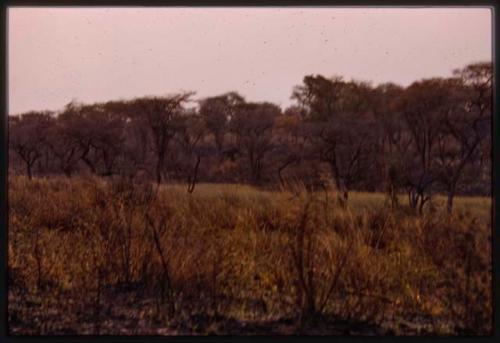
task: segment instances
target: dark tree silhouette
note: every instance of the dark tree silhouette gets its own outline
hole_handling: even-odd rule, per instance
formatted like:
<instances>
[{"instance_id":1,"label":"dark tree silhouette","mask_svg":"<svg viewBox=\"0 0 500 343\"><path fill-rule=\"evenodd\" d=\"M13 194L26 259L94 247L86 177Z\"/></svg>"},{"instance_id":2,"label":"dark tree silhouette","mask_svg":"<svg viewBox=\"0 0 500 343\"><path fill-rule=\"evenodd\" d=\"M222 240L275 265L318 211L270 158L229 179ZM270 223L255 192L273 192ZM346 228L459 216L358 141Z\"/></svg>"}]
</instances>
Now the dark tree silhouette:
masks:
<instances>
[{"instance_id":1,"label":"dark tree silhouette","mask_svg":"<svg viewBox=\"0 0 500 343\"><path fill-rule=\"evenodd\" d=\"M10 130L9 143L11 148L21 159L25 163L27 176L31 179L34 165L42 156L42 150L47 138L47 134L53 119L53 113L49 112L30 112L17 117L10 117L9 124L9 132Z\"/></svg>"},{"instance_id":2,"label":"dark tree silhouette","mask_svg":"<svg viewBox=\"0 0 500 343\"><path fill-rule=\"evenodd\" d=\"M312 190L332 184L337 188L339 203L346 204L351 190L387 192L394 207L397 203L398 193L407 191L410 207L420 214L435 192L447 194L447 211L452 212L454 197L458 194L489 194L490 185L491 149L490 125L492 106L492 63L473 63L455 71L452 77L420 80L405 88L391 83L373 86L366 82L314 75L304 77L302 84L294 88L292 97L297 103L283 111L272 103L248 102L235 91L198 100L192 108L187 107L194 93L181 93L159 97L148 97L91 104L84 104L72 101L59 112L31 112L9 118L11 165L15 170L24 169L30 179L34 175L62 174L69 177L88 171L97 176L126 176L131 178L154 179L160 184L166 180L186 182L188 191L193 192L197 182L248 182L262 186L289 186L297 182Z\"/></svg>"},{"instance_id":3,"label":"dark tree silhouette","mask_svg":"<svg viewBox=\"0 0 500 343\"><path fill-rule=\"evenodd\" d=\"M199 113L205 122L207 130L210 132L214 139L217 150L220 155L223 151L225 138L228 129L228 125L231 119L234 115L237 107L244 103L244 98L235 92L231 92L218 96L210 97L200 101L200 108Z\"/></svg>"},{"instance_id":4,"label":"dark tree silhouette","mask_svg":"<svg viewBox=\"0 0 500 343\"><path fill-rule=\"evenodd\" d=\"M281 111L279 107L270 103L245 103L239 105L230 123L230 129L234 136L236 145L239 151L241 151L247 159L251 175L252 182L258 183L261 181L266 155L273 149L272 138L272 131L276 117L280 115Z\"/></svg>"},{"instance_id":5,"label":"dark tree silhouette","mask_svg":"<svg viewBox=\"0 0 500 343\"><path fill-rule=\"evenodd\" d=\"M459 181L466 166L473 162L474 157L483 141L488 141L490 130L490 118L492 99L492 65L488 63L480 63L467 66L454 72L458 83L450 89L455 95L449 101L450 110L444 114L441 125L442 129L439 138L438 162L441 168L440 180L445 186L447 194L447 210L451 214L453 206L453 200L456 193Z\"/></svg>"},{"instance_id":6,"label":"dark tree silhouette","mask_svg":"<svg viewBox=\"0 0 500 343\"><path fill-rule=\"evenodd\" d=\"M183 105L189 101L193 93L184 93L163 97L146 97L136 99L130 102L132 109L144 124L149 128L153 142L153 149L156 155L156 180L159 185L162 181L169 144L176 133L176 119L183 107Z\"/></svg>"}]
</instances>

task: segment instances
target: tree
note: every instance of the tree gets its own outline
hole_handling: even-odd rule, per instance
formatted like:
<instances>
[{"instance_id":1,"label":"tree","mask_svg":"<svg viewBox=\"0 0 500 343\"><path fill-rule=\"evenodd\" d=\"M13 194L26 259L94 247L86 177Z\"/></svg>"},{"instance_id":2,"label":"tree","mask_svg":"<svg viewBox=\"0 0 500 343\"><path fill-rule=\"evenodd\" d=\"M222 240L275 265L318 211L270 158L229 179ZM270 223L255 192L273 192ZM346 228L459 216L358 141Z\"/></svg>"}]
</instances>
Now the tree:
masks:
<instances>
[{"instance_id":1,"label":"tree","mask_svg":"<svg viewBox=\"0 0 500 343\"><path fill-rule=\"evenodd\" d=\"M249 164L251 175L251 180L256 183L261 182L266 155L273 149L272 138L272 131L275 120L281 113L281 109L277 106L273 104L264 102L265 103L248 103L240 104L230 122L230 129L234 136L238 150L242 152L246 158Z\"/></svg>"},{"instance_id":2,"label":"tree","mask_svg":"<svg viewBox=\"0 0 500 343\"><path fill-rule=\"evenodd\" d=\"M159 185L162 181L169 144L176 133L176 120L184 106L190 99L193 93L184 93L163 97L144 97L130 101L131 109L142 123L148 127L153 141L153 149L156 156L156 180Z\"/></svg>"},{"instance_id":3,"label":"tree","mask_svg":"<svg viewBox=\"0 0 500 343\"><path fill-rule=\"evenodd\" d=\"M61 138L64 137L65 145L73 145L77 146L79 159L83 161L93 174L97 174L98 155L96 149L96 128L100 125L98 109L96 105L85 105L72 101L66 105L63 111L59 115L57 120L63 128Z\"/></svg>"},{"instance_id":4,"label":"tree","mask_svg":"<svg viewBox=\"0 0 500 343\"><path fill-rule=\"evenodd\" d=\"M79 153L79 147L77 143L71 135L70 121L69 123L66 116L64 116L55 121L54 125L51 126L47 133L47 138L46 142L53 156L57 162L58 169L69 178L74 172L81 157Z\"/></svg>"},{"instance_id":5,"label":"tree","mask_svg":"<svg viewBox=\"0 0 500 343\"><path fill-rule=\"evenodd\" d=\"M11 117L9 131L10 131L9 140L9 144L12 150L17 153L26 166L26 172L30 180L32 179L33 165L42 157L42 148L46 141L46 135L53 120L53 113L46 111L44 112L31 112L23 114L17 117Z\"/></svg>"},{"instance_id":6,"label":"tree","mask_svg":"<svg viewBox=\"0 0 500 343\"><path fill-rule=\"evenodd\" d=\"M484 142L488 144L490 137L490 129L492 97L492 63L478 63L469 65L462 69L455 70L454 74L457 78L452 86L453 98L449 100L450 108L443 116L441 125L442 129L439 136L439 152L437 160L441 170L440 180L445 186L447 194L447 212L452 213L453 201L460 180L466 166L472 162L480 146Z\"/></svg>"},{"instance_id":7,"label":"tree","mask_svg":"<svg viewBox=\"0 0 500 343\"><path fill-rule=\"evenodd\" d=\"M431 190L438 177L438 173L435 162L436 150L441 129L442 119L450 109L453 98L452 88L455 81L439 78L434 78L416 82L409 86L399 100L399 109L406 125L406 130L411 142L403 157L403 177L408 193L410 207L422 214L424 205L431 199Z\"/></svg>"},{"instance_id":8,"label":"tree","mask_svg":"<svg viewBox=\"0 0 500 343\"><path fill-rule=\"evenodd\" d=\"M100 105L97 112L93 112L91 118L94 122L94 146L97 153L101 176L111 176L120 172L123 166L123 162L126 157L124 156L125 132L125 128L127 124L127 118L119 113L108 111L104 105Z\"/></svg>"},{"instance_id":9,"label":"tree","mask_svg":"<svg viewBox=\"0 0 500 343\"><path fill-rule=\"evenodd\" d=\"M104 176L110 176L119 172L120 166L120 162L124 157L124 150L123 150L125 139L124 133L127 122L127 118L119 113L110 109L107 104L99 104L85 105L72 102L66 106L64 110L58 117L58 136L60 140L60 144L51 143L52 149L66 165L66 169L73 165L76 158L81 159L90 169L93 174Z\"/></svg>"},{"instance_id":10,"label":"tree","mask_svg":"<svg viewBox=\"0 0 500 343\"><path fill-rule=\"evenodd\" d=\"M186 107L194 93L182 93L159 97L150 97L85 104L72 101L58 113L34 112L9 117L10 143L13 158L11 166L25 170L27 175L55 172L70 177L88 168L96 176L126 175L130 177L142 176L160 183L166 179L187 181L189 193L193 191L198 180L209 182L248 182L259 184L287 186L296 181L310 189L324 188L328 184L335 185L340 203L346 204L351 190L376 191L386 190L394 207L401 189L406 191L411 209L422 214L425 205L436 192L447 193L447 211L452 212L454 198L458 194L488 194L490 187L491 153L492 63L473 63L455 71L452 77L420 80L406 87L388 83L372 87L369 83L319 75L305 76L301 85L295 86L292 97L297 103L282 112L278 106L270 103L248 102L235 91L200 100L198 109Z\"/></svg>"},{"instance_id":11,"label":"tree","mask_svg":"<svg viewBox=\"0 0 500 343\"><path fill-rule=\"evenodd\" d=\"M385 181L385 189L388 194L393 208L397 205L398 201L397 193L402 186L402 159L406 154L411 142L407 134L403 118L401 114L396 107L398 102L404 91L403 87L390 83L380 85L373 90L372 102L371 106L377 123L380 130L378 134L377 147L377 154L378 166L380 170L381 179Z\"/></svg>"},{"instance_id":12,"label":"tree","mask_svg":"<svg viewBox=\"0 0 500 343\"><path fill-rule=\"evenodd\" d=\"M109 101L101 105L106 113L112 113L112 119L114 117L120 129L120 156L117 164L121 173L130 176L136 176L140 171L144 171L149 175L150 164L152 147L152 141L148 126L142 116L137 113L137 110L130 101Z\"/></svg>"},{"instance_id":13,"label":"tree","mask_svg":"<svg viewBox=\"0 0 500 343\"><path fill-rule=\"evenodd\" d=\"M235 92L230 92L219 96L210 97L200 101L200 108L199 113L205 122L207 130L213 135L216 147L219 154L222 152L224 144L224 140L228 127L229 122L234 115L237 107L238 106L244 103L244 98Z\"/></svg>"},{"instance_id":14,"label":"tree","mask_svg":"<svg viewBox=\"0 0 500 343\"><path fill-rule=\"evenodd\" d=\"M179 147L179 152L177 155L177 168L186 178L187 186L187 190L190 194L193 192L198 178L198 172L202 157L209 149L203 146L203 140L206 134L206 127L205 123L201 117L195 113L188 113L178 118L178 126L177 133L174 138Z\"/></svg>"},{"instance_id":15,"label":"tree","mask_svg":"<svg viewBox=\"0 0 500 343\"><path fill-rule=\"evenodd\" d=\"M278 177L281 185L283 187L287 185L284 175L285 170L299 163L304 160L307 154L307 141L306 136L303 131L302 120L300 108L292 106L286 109L283 114L277 117L274 124L273 132L275 149L274 154L276 160Z\"/></svg>"},{"instance_id":16,"label":"tree","mask_svg":"<svg viewBox=\"0 0 500 343\"><path fill-rule=\"evenodd\" d=\"M309 124L312 140L319 158L329 164L332 176L339 194L339 200L344 205L348 199L348 193L351 188L362 181L370 164L370 159L373 155L373 140L376 136L371 128L374 123L372 114L370 110L370 104L371 86L365 83L356 81L344 82L341 77L326 78L318 74L317 76L306 76L303 81L303 85L296 87L292 96L306 112L306 120Z\"/></svg>"}]
</instances>

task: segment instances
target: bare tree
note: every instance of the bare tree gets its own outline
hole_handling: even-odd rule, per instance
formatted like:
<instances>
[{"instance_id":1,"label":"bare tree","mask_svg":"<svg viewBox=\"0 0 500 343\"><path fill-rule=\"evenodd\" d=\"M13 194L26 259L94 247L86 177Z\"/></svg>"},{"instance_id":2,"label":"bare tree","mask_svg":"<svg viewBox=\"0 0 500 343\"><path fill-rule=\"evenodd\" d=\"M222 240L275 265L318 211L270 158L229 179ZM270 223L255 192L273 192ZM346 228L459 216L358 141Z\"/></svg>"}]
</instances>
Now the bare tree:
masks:
<instances>
[{"instance_id":1,"label":"bare tree","mask_svg":"<svg viewBox=\"0 0 500 343\"><path fill-rule=\"evenodd\" d=\"M329 164L332 176L339 194L339 199L344 205L348 198L349 190L364 178L372 151L374 134L372 129L373 119L369 105L371 88L368 84L354 81L346 82L339 77L329 79L319 76L305 76L303 85L296 87L293 96L306 111L307 120L310 124L311 134L318 156L321 160Z\"/></svg>"},{"instance_id":2,"label":"bare tree","mask_svg":"<svg viewBox=\"0 0 500 343\"><path fill-rule=\"evenodd\" d=\"M261 181L266 155L273 149L272 138L272 131L276 117L280 115L281 111L279 107L270 103L246 103L240 105L230 123L230 128L235 138L236 144L238 148L244 155L248 162L252 181L258 183Z\"/></svg>"},{"instance_id":3,"label":"bare tree","mask_svg":"<svg viewBox=\"0 0 500 343\"><path fill-rule=\"evenodd\" d=\"M276 162L278 176L281 186L283 187L287 185L284 175L285 170L305 159L307 152L307 141L303 128L300 108L296 107L289 107L281 115L276 118L273 130L273 138L275 147L274 154Z\"/></svg>"},{"instance_id":4,"label":"bare tree","mask_svg":"<svg viewBox=\"0 0 500 343\"><path fill-rule=\"evenodd\" d=\"M16 117L12 117L9 121L10 126L9 129L10 133L9 140L9 144L12 150L18 154L18 155L25 164L28 177L30 179L32 178L33 168L34 164L42 157L42 148L46 141L46 134L53 120L53 114L50 112L29 112Z\"/></svg>"},{"instance_id":5,"label":"bare tree","mask_svg":"<svg viewBox=\"0 0 500 343\"><path fill-rule=\"evenodd\" d=\"M407 134L403 117L396 107L398 102L404 91L403 87L390 83L382 84L375 88L372 99L372 109L380 131L377 138L377 155L378 165L383 182L385 181L385 189L388 194L393 208L398 204L398 192L402 186L402 159L406 154L411 142L409 135Z\"/></svg>"},{"instance_id":6,"label":"bare tree","mask_svg":"<svg viewBox=\"0 0 500 343\"><path fill-rule=\"evenodd\" d=\"M186 109L193 93L182 93L161 97L144 97L128 101L122 100L91 104L83 104L72 101L56 116L46 112L33 112L9 118L11 134L10 148L13 153L12 167L25 169L30 178L34 173L57 172L69 177L88 168L93 174L101 176L123 175L153 178L160 184L166 178L187 181L190 193L198 181L241 182L283 186L297 180L311 189L330 183L336 186L340 203L345 204L351 190L379 191L385 188L395 206L400 189L407 192L410 206L420 213L434 192L444 192L448 195L447 209L452 212L454 197L458 194L487 194L489 190L491 138L489 134L492 102L492 63L475 63L455 71L453 77L421 80L405 88L394 84L384 84L372 87L369 83L319 75L306 76L291 96L298 103L282 113L279 107L270 103L247 103L236 91L199 100L199 109Z\"/></svg>"},{"instance_id":7,"label":"bare tree","mask_svg":"<svg viewBox=\"0 0 500 343\"><path fill-rule=\"evenodd\" d=\"M442 118L449 110L453 95L451 89L455 81L439 78L435 78L416 82L408 87L400 99L399 107L406 125L406 130L411 140L411 144L404 157L404 180L408 193L410 207L422 214L425 203L430 200L432 187L437 181L437 168L435 162L436 150L441 129Z\"/></svg>"},{"instance_id":8,"label":"bare tree","mask_svg":"<svg viewBox=\"0 0 500 343\"><path fill-rule=\"evenodd\" d=\"M58 121L63 127L60 137L64 137L66 145L74 145L78 147L78 153L79 157L94 175L98 173L97 167L98 157L96 146L96 126L100 126L99 116L97 106L93 105L85 105L72 101L66 105L64 109L58 116Z\"/></svg>"},{"instance_id":9,"label":"bare tree","mask_svg":"<svg viewBox=\"0 0 500 343\"><path fill-rule=\"evenodd\" d=\"M69 122L61 118L53 124L47 134L47 138L46 142L55 160L57 161L58 169L68 177L71 177L75 170L80 159L80 151L78 145L70 134L71 130L68 126Z\"/></svg>"},{"instance_id":10,"label":"bare tree","mask_svg":"<svg viewBox=\"0 0 500 343\"><path fill-rule=\"evenodd\" d=\"M153 149L156 156L156 180L159 185L162 181L169 145L176 132L176 127L175 123L176 119L183 107L183 105L189 101L193 93L183 93L164 97L146 97L133 100L130 104L135 115L139 117L141 122L149 128L153 142Z\"/></svg>"},{"instance_id":11,"label":"bare tree","mask_svg":"<svg viewBox=\"0 0 500 343\"><path fill-rule=\"evenodd\" d=\"M195 113L188 113L178 119L177 133L174 138L179 147L177 157L176 165L178 169L186 178L187 186L187 190L189 193L193 193L198 177L198 172L202 157L206 153L207 149L204 149L203 143L206 133L206 127L205 123L200 116Z\"/></svg>"},{"instance_id":12,"label":"bare tree","mask_svg":"<svg viewBox=\"0 0 500 343\"><path fill-rule=\"evenodd\" d=\"M461 177L466 166L471 163L482 142L489 140L492 97L492 63L477 63L455 71L455 75L458 79L452 90L454 96L449 101L450 108L443 117L441 125L442 129L439 136L437 162L441 168L440 180L445 186L447 194L447 212L452 213L453 201Z\"/></svg>"},{"instance_id":13,"label":"bare tree","mask_svg":"<svg viewBox=\"0 0 500 343\"><path fill-rule=\"evenodd\" d=\"M244 103L244 98L235 92L230 92L219 96L211 97L201 100L199 113L204 120L208 131L213 135L216 147L219 154L222 152L224 145L225 137L228 127L229 122L234 115L238 105Z\"/></svg>"},{"instance_id":14,"label":"bare tree","mask_svg":"<svg viewBox=\"0 0 500 343\"><path fill-rule=\"evenodd\" d=\"M94 145L97 152L101 168L100 175L103 176L110 176L114 174L117 174L121 167L120 165L123 159L123 149L125 141L125 134L126 118L120 115L110 111L106 111L105 106L100 106L98 118L94 117L92 118L95 122L95 140Z\"/></svg>"}]
</instances>

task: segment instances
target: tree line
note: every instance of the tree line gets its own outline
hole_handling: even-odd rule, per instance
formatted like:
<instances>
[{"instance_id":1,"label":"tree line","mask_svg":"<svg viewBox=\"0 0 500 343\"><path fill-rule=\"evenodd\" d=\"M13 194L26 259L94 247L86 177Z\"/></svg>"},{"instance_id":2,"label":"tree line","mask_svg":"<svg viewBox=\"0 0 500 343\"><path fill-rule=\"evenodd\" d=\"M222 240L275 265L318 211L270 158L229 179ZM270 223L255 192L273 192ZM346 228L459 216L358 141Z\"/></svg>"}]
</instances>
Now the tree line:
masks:
<instances>
[{"instance_id":1,"label":"tree line","mask_svg":"<svg viewBox=\"0 0 500 343\"><path fill-rule=\"evenodd\" d=\"M292 98L296 103L284 110L270 102L249 102L236 91L196 101L192 92L89 104L71 102L60 111L34 111L8 117L9 127L10 169L12 173L26 173L30 179L34 175L63 175L70 177L76 174L89 173L103 177L117 175L153 180L158 183L171 182L185 182L188 191L192 193L197 182L246 183L264 186L285 186L298 181L313 189L332 183L337 189L341 203L347 203L350 191L382 191L390 194L393 204L397 202L397 194L406 193L411 208L420 212L435 192L447 194L447 209L451 212L455 194L490 195L492 83L492 63L480 61L454 71L452 77L422 79L406 87L390 83L375 86L367 82L319 75L305 76L302 83L293 89Z\"/></svg>"}]
</instances>

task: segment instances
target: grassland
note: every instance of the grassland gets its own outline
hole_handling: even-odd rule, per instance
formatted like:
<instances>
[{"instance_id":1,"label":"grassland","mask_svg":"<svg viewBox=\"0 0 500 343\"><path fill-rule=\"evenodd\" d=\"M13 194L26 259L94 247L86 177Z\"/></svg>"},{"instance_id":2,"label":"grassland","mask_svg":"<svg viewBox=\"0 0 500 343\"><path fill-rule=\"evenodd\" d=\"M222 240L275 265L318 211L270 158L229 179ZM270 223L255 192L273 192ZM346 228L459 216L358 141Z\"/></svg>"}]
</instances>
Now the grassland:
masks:
<instances>
[{"instance_id":1,"label":"grassland","mask_svg":"<svg viewBox=\"0 0 500 343\"><path fill-rule=\"evenodd\" d=\"M123 180L105 181L93 178L28 179L17 175L9 178L9 329L12 334L160 334L303 334L400 335L433 334L441 335L490 334L492 327L490 198L457 198L453 215L446 215L444 198L437 195L422 217L408 210L403 195L397 208L391 208L384 194L352 193L347 208L336 203L334 191L311 193L300 190L267 191L241 185L198 185L191 195L180 185L165 185L160 187Z\"/></svg>"}]
</instances>

